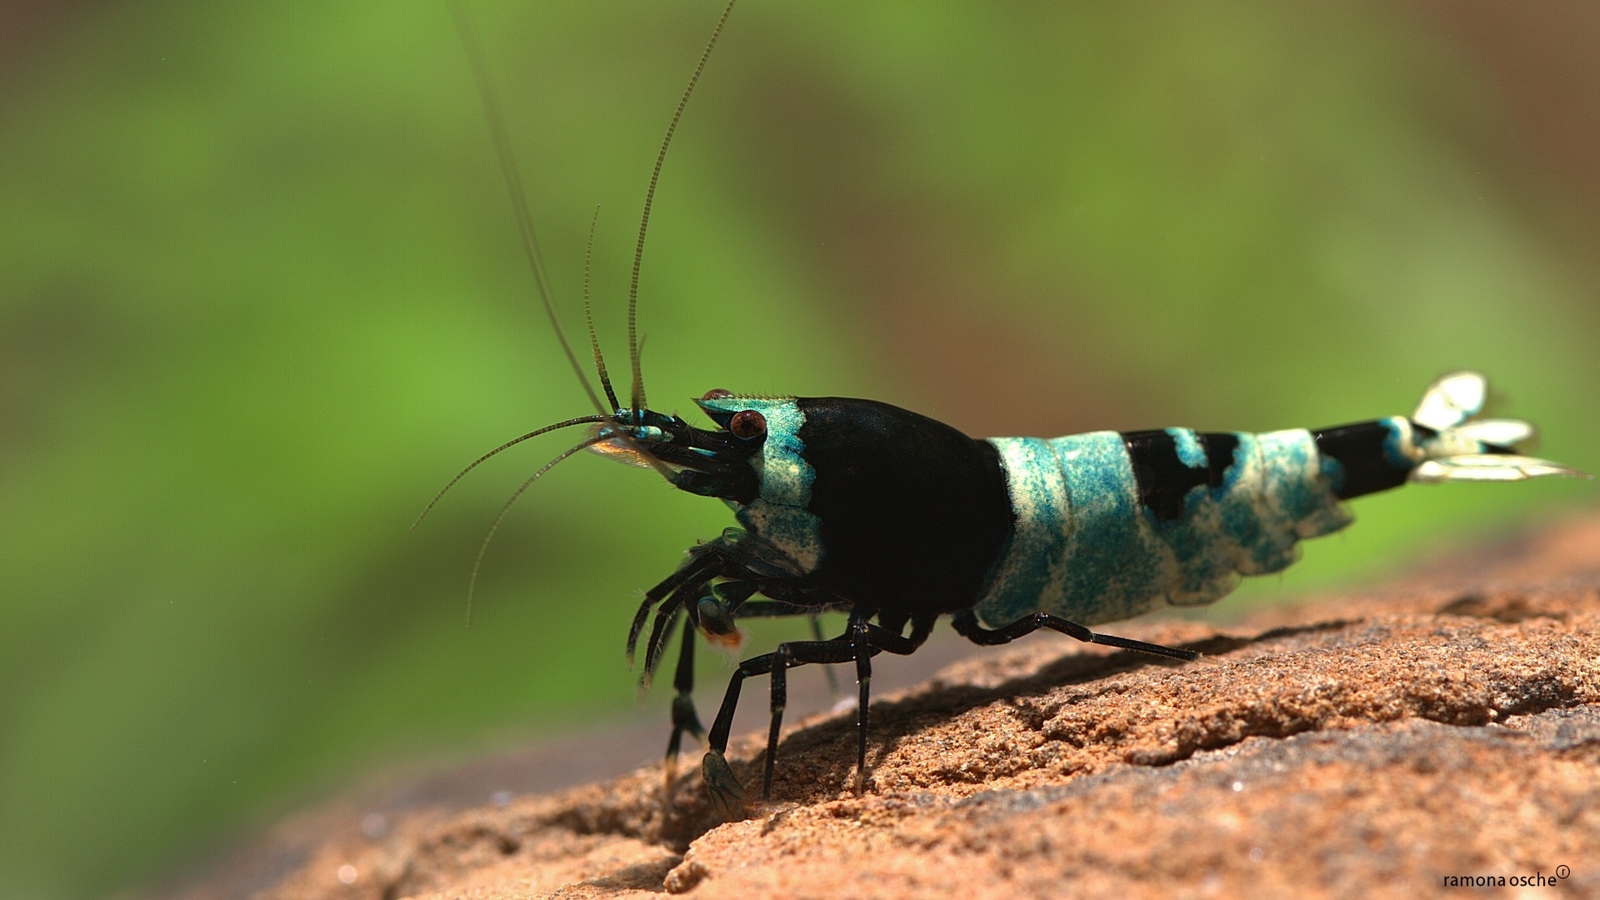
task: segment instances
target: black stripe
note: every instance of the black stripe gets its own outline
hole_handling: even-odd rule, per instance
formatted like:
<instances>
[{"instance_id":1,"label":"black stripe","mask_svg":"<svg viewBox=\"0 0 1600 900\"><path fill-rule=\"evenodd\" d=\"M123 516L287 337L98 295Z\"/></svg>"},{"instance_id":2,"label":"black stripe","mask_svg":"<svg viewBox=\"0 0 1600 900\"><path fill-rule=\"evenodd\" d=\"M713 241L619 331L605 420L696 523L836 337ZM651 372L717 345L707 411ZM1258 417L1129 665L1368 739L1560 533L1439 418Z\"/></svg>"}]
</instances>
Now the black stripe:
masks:
<instances>
[{"instance_id":1,"label":"black stripe","mask_svg":"<svg viewBox=\"0 0 1600 900\"><path fill-rule=\"evenodd\" d=\"M1335 495L1340 499L1347 499L1396 487L1405 483L1412 466L1397 467L1390 462L1384 447L1392 432L1384 421L1370 421L1314 431L1313 436L1322 457L1337 461L1342 469L1343 479L1335 479Z\"/></svg>"},{"instance_id":2,"label":"black stripe","mask_svg":"<svg viewBox=\"0 0 1600 900\"><path fill-rule=\"evenodd\" d=\"M879 402L837 398L797 398L805 422L798 432L803 456L815 473L807 508L819 518L824 554L815 577L820 587L865 609L869 603L899 615L939 614L969 607L978 599L986 577L1012 539L1014 524L1005 471L995 445L972 439L943 423Z\"/></svg>"},{"instance_id":3,"label":"black stripe","mask_svg":"<svg viewBox=\"0 0 1600 900\"><path fill-rule=\"evenodd\" d=\"M1208 483L1209 467L1189 467L1179 458L1175 438L1165 430L1122 432L1138 487L1140 500L1158 519L1175 520L1183 513L1185 495L1194 487Z\"/></svg>"},{"instance_id":4,"label":"black stripe","mask_svg":"<svg viewBox=\"0 0 1600 900\"><path fill-rule=\"evenodd\" d=\"M1237 449L1240 443L1238 435L1234 433L1203 433L1197 435L1206 452L1208 467L1208 486L1214 489L1222 486L1228 472L1235 463Z\"/></svg>"}]
</instances>

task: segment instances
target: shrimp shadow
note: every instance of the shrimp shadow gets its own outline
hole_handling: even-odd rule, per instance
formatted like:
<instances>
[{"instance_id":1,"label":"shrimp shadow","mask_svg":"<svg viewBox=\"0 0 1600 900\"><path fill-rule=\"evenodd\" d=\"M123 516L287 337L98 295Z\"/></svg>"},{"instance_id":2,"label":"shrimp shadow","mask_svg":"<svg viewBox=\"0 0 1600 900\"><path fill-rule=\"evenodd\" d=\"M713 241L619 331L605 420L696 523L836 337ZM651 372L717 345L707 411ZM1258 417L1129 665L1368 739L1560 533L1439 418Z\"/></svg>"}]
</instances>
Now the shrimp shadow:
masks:
<instances>
[{"instance_id":1,"label":"shrimp shadow","mask_svg":"<svg viewBox=\"0 0 1600 900\"><path fill-rule=\"evenodd\" d=\"M1090 685L1110 677L1157 667L1178 670L1196 665L1122 649L1108 654L1068 651L1032 672L985 686L946 680L940 675L904 696L872 703L868 763L870 770L911 737L932 726L975 709L1005 702L1023 715L1042 716L1029 701L1040 699L1056 689L1076 685ZM812 802L837 792L853 780L857 734L854 713L841 713L804 725L780 741L772 797L781 802ZM1334 619L1304 625L1276 627L1248 637L1217 635L1177 646L1215 658L1253 645L1341 631L1355 620ZM742 782L753 788L762 782L766 757L765 748L746 761L732 763Z\"/></svg>"}]
</instances>

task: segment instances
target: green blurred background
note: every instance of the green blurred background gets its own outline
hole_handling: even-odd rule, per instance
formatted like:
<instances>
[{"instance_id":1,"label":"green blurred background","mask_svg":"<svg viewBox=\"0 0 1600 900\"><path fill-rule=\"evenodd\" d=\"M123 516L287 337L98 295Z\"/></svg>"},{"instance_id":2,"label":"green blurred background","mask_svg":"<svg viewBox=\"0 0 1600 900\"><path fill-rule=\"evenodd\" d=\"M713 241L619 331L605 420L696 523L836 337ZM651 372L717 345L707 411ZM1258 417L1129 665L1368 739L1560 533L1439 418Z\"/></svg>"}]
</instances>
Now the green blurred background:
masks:
<instances>
[{"instance_id":1,"label":"green blurred background","mask_svg":"<svg viewBox=\"0 0 1600 900\"><path fill-rule=\"evenodd\" d=\"M75 898L156 877L312 795L402 757L477 747L628 712L636 696L620 647L638 592L672 569L684 548L729 523L721 505L676 493L652 475L584 456L564 464L523 499L486 557L472 630L464 628L466 574L493 512L519 481L574 438L554 437L503 455L461 484L416 534L405 529L436 488L479 452L525 429L589 411L535 304L467 64L442 2L11 2L0 8L0 897ZM686 409L705 390L870 396L927 412L977 435L1167 426L1263 430L1408 412L1431 377L1458 366L1481 367L1546 434L1545 456L1600 470L1600 253L1600 8L1587 0L1520 6L1484 0L1314 4L791 3L745 0L689 109L660 189L641 290L647 384L656 407ZM594 264L600 326L620 369L627 266L648 169L667 118L719 10L719 1L476 2L475 9L560 299L575 323L587 226L601 205ZM1360 524L1220 609L1391 571L1432 544L1519 527L1596 500L1593 485L1563 483L1407 490L1357 503ZM636 715L666 724L661 690Z\"/></svg>"}]
</instances>

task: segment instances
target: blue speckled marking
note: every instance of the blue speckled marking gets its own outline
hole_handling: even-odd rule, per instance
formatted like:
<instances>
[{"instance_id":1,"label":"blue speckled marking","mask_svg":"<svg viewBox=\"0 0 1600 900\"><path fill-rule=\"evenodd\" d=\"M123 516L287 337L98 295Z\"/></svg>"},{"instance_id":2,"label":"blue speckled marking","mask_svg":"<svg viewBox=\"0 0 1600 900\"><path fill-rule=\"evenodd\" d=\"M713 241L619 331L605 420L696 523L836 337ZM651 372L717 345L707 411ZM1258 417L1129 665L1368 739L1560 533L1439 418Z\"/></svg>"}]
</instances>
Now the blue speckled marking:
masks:
<instances>
[{"instance_id":1,"label":"blue speckled marking","mask_svg":"<svg viewBox=\"0 0 1600 900\"><path fill-rule=\"evenodd\" d=\"M1321 536L1343 528L1353 519L1333 495L1327 482L1321 478L1320 456L1311 433L1303 428L1260 434L1258 439L1268 476L1265 493L1269 507L1275 515L1275 525L1290 535L1289 541ZM1298 548L1293 546L1284 567L1299 557Z\"/></svg>"},{"instance_id":2,"label":"blue speckled marking","mask_svg":"<svg viewBox=\"0 0 1600 900\"><path fill-rule=\"evenodd\" d=\"M1320 460L1320 468L1322 476L1328 483L1332 491L1337 495L1343 491L1347 477L1344 465L1338 460L1330 456L1323 455Z\"/></svg>"},{"instance_id":3,"label":"blue speckled marking","mask_svg":"<svg viewBox=\"0 0 1600 900\"><path fill-rule=\"evenodd\" d=\"M1010 505L1016 517L1013 535L985 586L985 598L978 607L986 621L1006 623L1038 609L1040 598L1052 592L1058 578L1053 570L1063 555L1074 522L1065 477L1054 450L1046 440L1037 438L996 438L988 440L999 452L1006 475Z\"/></svg>"},{"instance_id":4,"label":"blue speckled marking","mask_svg":"<svg viewBox=\"0 0 1600 900\"><path fill-rule=\"evenodd\" d=\"M1388 464L1398 469L1409 470L1425 456L1415 445L1412 425L1405 417L1387 417L1379 420L1385 427L1388 433L1383 444L1385 460Z\"/></svg>"},{"instance_id":5,"label":"blue speckled marking","mask_svg":"<svg viewBox=\"0 0 1600 900\"><path fill-rule=\"evenodd\" d=\"M1174 605L1187 606L1210 604L1237 587L1239 577L1234 566L1236 550L1223 526L1220 499L1238 478L1232 468L1224 476L1223 484L1214 490L1207 485L1196 485L1186 494L1183 514L1175 521L1154 520L1152 524L1156 534L1172 548L1178 567L1177 581L1167 587L1166 602ZM1169 428L1167 432L1174 437L1181 462L1196 467L1207 464L1204 449L1193 429Z\"/></svg>"},{"instance_id":6,"label":"blue speckled marking","mask_svg":"<svg viewBox=\"0 0 1600 900\"><path fill-rule=\"evenodd\" d=\"M1206 469L1208 465L1205 449L1192 429L1175 427L1165 429L1166 433L1174 439L1178 458L1187 467L1198 469Z\"/></svg>"},{"instance_id":7,"label":"blue speckled marking","mask_svg":"<svg viewBox=\"0 0 1600 900\"><path fill-rule=\"evenodd\" d=\"M1239 443L1235 451L1234 465L1218 499L1222 529L1235 548L1235 568L1243 574L1255 574L1274 570L1263 566L1272 564L1272 550L1274 546L1266 532L1259 498L1265 488L1259 442L1254 434L1238 434Z\"/></svg>"},{"instance_id":8,"label":"blue speckled marking","mask_svg":"<svg viewBox=\"0 0 1600 900\"><path fill-rule=\"evenodd\" d=\"M1299 539L1326 534L1348 525L1350 517L1334 495L1311 434L1303 429L1253 435L1240 433L1234 459L1218 487L1196 486L1185 496L1183 512L1176 520L1160 521L1138 501L1138 488L1123 439L1117 432L1098 432L1052 439L995 438L1017 520L1016 531L975 610L986 624L997 627L1039 610L1089 625L1132 617L1165 604L1192 605L1211 603L1235 588L1240 575L1279 571L1297 559ZM1196 467L1206 464L1204 449L1193 430L1170 428L1181 462Z\"/></svg>"},{"instance_id":9,"label":"blue speckled marking","mask_svg":"<svg viewBox=\"0 0 1600 900\"><path fill-rule=\"evenodd\" d=\"M1106 431L1051 439L1065 474L1076 527L1071 534L1060 575L1058 592L1051 611L1089 623L1125 619L1147 611L1157 604L1177 572L1173 551L1153 534L1150 515L1139 501L1137 484L1121 433Z\"/></svg>"},{"instance_id":10,"label":"blue speckled marking","mask_svg":"<svg viewBox=\"0 0 1600 900\"><path fill-rule=\"evenodd\" d=\"M752 460L760 477L759 499L735 509L737 519L749 532L762 538L789 557L795 563L794 574L805 574L815 571L823 556L820 520L808 510L815 473L804 457L804 445L797 434L804 423L804 414L792 398L755 398L734 396L696 401L707 412L733 413L744 410L755 410L766 419L767 435L761 455Z\"/></svg>"}]
</instances>

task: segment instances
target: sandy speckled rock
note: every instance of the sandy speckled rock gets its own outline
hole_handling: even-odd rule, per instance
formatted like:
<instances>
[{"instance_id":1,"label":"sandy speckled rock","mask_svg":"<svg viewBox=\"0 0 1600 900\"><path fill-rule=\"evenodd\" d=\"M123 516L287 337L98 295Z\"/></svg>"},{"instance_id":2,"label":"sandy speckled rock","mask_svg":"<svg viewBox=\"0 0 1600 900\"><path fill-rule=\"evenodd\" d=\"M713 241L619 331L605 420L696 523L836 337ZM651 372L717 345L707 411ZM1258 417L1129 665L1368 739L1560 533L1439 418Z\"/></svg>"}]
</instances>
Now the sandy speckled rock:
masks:
<instances>
[{"instance_id":1,"label":"sandy speckled rock","mask_svg":"<svg viewBox=\"0 0 1600 900\"><path fill-rule=\"evenodd\" d=\"M673 892L698 897L1012 897L1463 896L1450 878L1549 878L1541 896L1600 896L1600 520L1588 519L1533 539L1473 554L1377 592L1268 613L1222 628L1175 622L1125 626L1118 633L1202 650L1203 663L1184 665L1040 637L960 662L914 690L875 701L870 790L853 795L853 720L849 714L801 722L783 739L772 801L740 821L719 823L693 777L683 779L670 811L661 803L659 770L456 815L414 816L377 841L352 833L321 845L306 864L261 895L267 898L441 898L628 897ZM746 785L759 785L764 741L752 735L730 748L733 768Z\"/></svg>"}]
</instances>

